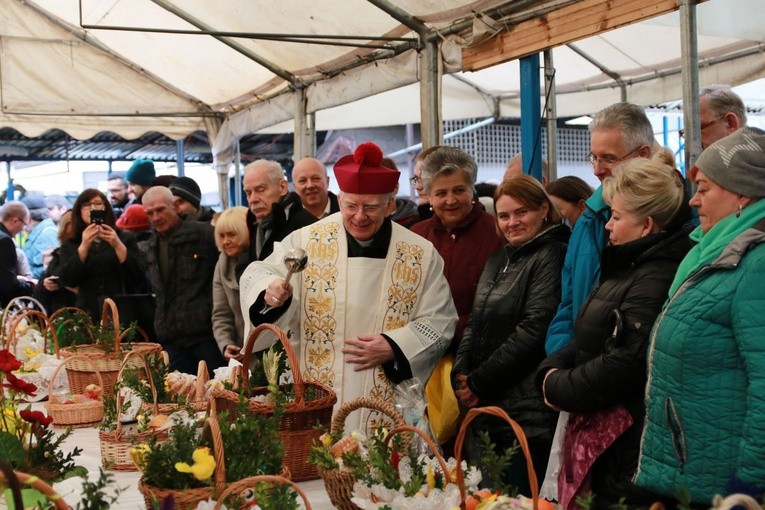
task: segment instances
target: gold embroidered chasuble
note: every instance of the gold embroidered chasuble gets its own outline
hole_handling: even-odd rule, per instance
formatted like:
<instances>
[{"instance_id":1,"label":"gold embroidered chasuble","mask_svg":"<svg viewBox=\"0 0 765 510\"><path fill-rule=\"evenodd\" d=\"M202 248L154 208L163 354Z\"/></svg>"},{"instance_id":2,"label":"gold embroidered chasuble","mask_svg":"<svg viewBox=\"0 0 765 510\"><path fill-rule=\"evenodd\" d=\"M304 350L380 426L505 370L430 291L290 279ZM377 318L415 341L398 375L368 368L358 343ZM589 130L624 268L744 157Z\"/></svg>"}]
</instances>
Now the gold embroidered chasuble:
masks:
<instances>
[{"instance_id":1,"label":"gold embroidered chasuble","mask_svg":"<svg viewBox=\"0 0 765 510\"><path fill-rule=\"evenodd\" d=\"M289 308L274 324L291 332L291 339L300 359L301 370L305 379L316 380L332 386L337 393L339 405L358 396L369 395L389 401L393 400L393 389L382 368L355 372L353 364L344 363L342 351L345 339L383 332L397 344L409 362L413 375L425 383L451 340L457 317L446 280L443 276L443 261L429 242L394 223L387 257L383 259L357 257L349 258L346 235L340 215L336 214L293 233L275 246L273 254L265 261L252 263L242 276L240 283L243 314L248 318L250 307L276 275L282 277L287 273L281 261L287 249L298 246L306 250L309 263L304 271L292 278L294 293ZM348 417L347 425L367 429L366 412ZM274 337L259 339L254 350L262 349L274 342Z\"/></svg>"}]
</instances>

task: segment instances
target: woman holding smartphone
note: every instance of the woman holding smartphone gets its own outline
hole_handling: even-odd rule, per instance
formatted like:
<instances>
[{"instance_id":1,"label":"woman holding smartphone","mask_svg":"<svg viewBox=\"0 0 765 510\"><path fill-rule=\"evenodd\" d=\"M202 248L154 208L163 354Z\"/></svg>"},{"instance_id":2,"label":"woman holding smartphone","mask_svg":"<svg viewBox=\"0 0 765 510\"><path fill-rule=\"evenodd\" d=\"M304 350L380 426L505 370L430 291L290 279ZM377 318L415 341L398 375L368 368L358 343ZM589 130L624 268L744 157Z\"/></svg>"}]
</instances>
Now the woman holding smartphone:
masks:
<instances>
[{"instance_id":1,"label":"woman holding smartphone","mask_svg":"<svg viewBox=\"0 0 765 510\"><path fill-rule=\"evenodd\" d=\"M81 193L75 202L72 211L73 236L61 245L61 267L59 285L78 288L76 306L88 312L95 321L101 317L100 300L118 294L145 292L146 286L142 259L135 240L131 234L118 230L115 225L115 217L111 206L106 196L100 190L89 188Z\"/></svg>"}]
</instances>

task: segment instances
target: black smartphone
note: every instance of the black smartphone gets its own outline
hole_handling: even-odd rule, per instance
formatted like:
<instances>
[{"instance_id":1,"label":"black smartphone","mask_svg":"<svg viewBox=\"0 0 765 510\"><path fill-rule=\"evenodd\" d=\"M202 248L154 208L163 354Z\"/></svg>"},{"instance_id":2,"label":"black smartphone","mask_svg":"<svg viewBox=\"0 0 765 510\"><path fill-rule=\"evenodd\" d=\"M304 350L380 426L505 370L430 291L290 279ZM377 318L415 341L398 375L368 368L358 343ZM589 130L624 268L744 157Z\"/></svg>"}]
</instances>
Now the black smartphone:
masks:
<instances>
[{"instance_id":1,"label":"black smartphone","mask_svg":"<svg viewBox=\"0 0 765 510\"><path fill-rule=\"evenodd\" d=\"M93 224L100 225L104 223L106 218L106 211L103 209L91 209L90 214L91 223Z\"/></svg>"}]
</instances>

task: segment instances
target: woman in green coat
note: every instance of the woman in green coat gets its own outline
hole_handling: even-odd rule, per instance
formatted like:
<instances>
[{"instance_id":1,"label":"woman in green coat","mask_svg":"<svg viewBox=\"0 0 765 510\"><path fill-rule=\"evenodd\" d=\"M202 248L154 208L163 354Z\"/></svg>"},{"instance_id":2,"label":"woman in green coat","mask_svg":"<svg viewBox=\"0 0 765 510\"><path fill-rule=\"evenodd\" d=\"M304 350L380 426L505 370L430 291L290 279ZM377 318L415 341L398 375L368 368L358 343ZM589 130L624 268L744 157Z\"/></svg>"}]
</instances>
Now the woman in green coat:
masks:
<instances>
[{"instance_id":1,"label":"woman in green coat","mask_svg":"<svg viewBox=\"0 0 765 510\"><path fill-rule=\"evenodd\" d=\"M669 497L676 497L681 487L688 491L694 503L708 506L715 494L745 492L762 501L765 485L765 202L765 140L765 132L744 128L717 142L704 151L689 174L698 189L689 204L699 211L700 225L690 236L698 243L681 263L669 292L669 300L653 328L648 356L647 417L642 436L640 458L635 480L638 485Z\"/></svg>"}]
</instances>

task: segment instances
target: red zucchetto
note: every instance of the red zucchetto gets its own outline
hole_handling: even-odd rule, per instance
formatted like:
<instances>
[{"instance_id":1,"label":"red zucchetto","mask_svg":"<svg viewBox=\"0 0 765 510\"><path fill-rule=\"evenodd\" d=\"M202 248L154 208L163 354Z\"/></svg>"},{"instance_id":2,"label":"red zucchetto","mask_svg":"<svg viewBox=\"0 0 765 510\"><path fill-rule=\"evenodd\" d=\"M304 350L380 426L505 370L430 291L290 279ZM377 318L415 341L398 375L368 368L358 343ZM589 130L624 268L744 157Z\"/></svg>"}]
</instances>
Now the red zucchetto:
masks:
<instances>
[{"instance_id":1,"label":"red zucchetto","mask_svg":"<svg viewBox=\"0 0 765 510\"><path fill-rule=\"evenodd\" d=\"M400 172L381 166L383 154L379 146L371 142L365 142L358 146L353 155L343 156L334 166L334 171L340 190L344 192L358 194L381 194L394 192L398 183Z\"/></svg>"}]
</instances>

